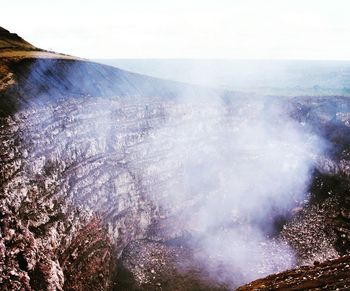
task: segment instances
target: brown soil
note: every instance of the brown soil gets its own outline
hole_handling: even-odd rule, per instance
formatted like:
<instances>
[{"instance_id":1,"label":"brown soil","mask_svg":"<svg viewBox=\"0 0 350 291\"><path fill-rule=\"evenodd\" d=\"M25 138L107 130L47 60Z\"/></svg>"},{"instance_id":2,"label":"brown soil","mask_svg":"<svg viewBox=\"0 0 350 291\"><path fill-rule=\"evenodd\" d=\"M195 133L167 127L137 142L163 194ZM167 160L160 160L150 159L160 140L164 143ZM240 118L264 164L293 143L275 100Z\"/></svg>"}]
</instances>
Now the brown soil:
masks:
<instances>
[{"instance_id":1,"label":"brown soil","mask_svg":"<svg viewBox=\"0 0 350 291\"><path fill-rule=\"evenodd\" d=\"M315 261L313 266L306 266L276 274L268 276L268 277L254 281L238 288L237 291L260 290L279 290L283 291L310 290L350 290L350 256L345 256L334 260L326 261L322 263Z\"/></svg>"}]
</instances>

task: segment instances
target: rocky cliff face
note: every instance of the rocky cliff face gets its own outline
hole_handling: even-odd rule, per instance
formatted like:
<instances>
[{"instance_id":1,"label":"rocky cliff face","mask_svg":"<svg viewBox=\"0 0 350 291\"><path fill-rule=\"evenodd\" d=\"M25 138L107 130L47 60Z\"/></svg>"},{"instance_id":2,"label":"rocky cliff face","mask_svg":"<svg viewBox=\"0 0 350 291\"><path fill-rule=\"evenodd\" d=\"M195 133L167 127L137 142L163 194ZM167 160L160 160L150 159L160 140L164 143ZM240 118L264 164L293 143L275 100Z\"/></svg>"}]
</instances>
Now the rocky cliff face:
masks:
<instances>
[{"instance_id":1,"label":"rocky cliff face","mask_svg":"<svg viewBox=\"0 0 350 291\"><path fill-rule=\"evenodd\" d=\"M186 111L188 106L178 105L170 101L144 103L137 99L118 97L108 98L80 97L27 108L1 119L1 192L2 260L2 289L7 290L24 288L36 290L104 290L123 287L128 290L137 283L125 283L124 275L117 276L117 258L131 241L148 239L155 240L161 247L163 242L183 237L183 228L171 220L171 215L175 216L184 205L179 205L171 212L160 209L153 197L164 192L162 182L176 174L177 165L171 164L159 168L168 172L157 172L161 179L156 179L152 171L169 153L169 139L165 139L165 143L157 148L145 147L151 134L168 121L170 116L180 121L188 117ZM195 284L200 287L200 276L184 278L179 274L180 286ZM170 221L165 224L166 229L162 228L161 223L168 216ZM168 248L165 244L158 251L168 253ZM128 269L121 260L119 270ZM151 286L160 283L150 280ZM169 267L167 262L160 267Z\"/></svg>"},{"instance_id":2,"label":"rocky cliff face","mask_svg":"<svg viewBox=\"0 0 350 291\"><path fill-rule=\"evenodd\" d=\"M9 290L24 287L35 290L83 290L87 288L104 290L113 288L156 289L186 288L224 289L229 287L216 282L200 264L185 263L191 256L192 248L188 247L186 223L180 225L177 216L181 217L181 209L191 206L196 197L186 205L179 205L170 213L159 207L150 194L164 193L162 184L152 173L152 167L158 167L168 172L156 173L166 180L176 174L177 164L159 165L167 161L169 143L164 144L145 153L145 146L153 132L173 118L179 121L196 111L188 105L178 105L172 101L143 104L136 100L115 97L105 98L82 97L28 108L1 119L1 182L2 272L2 287ZM318 157L319 167L314 174L314 182L310 189L311 200L301 209L286 218L280 233L296 250L300 264L308 264L337 257L348 252L348 228L347 179L338 172L347 173L346 165L345 144L341 142L342 149L329 156ZM173 253L186 265L185 271L173 262ZM123 253L118 262L116 258ZM345 124L346 120L339 121ZM196 109L202 111L206 108Z\"/></svg>"},{"instance_id":3,"label":"rocky cliff face","mask_svg":"<svg viewBox=\"0 0 350 291\"><path fill-rule=\"evenodd\" d=\"M11 57L7 54L2 56L0 51L0 284L2 290L226 290L242 282L241 273L224 275L220 264L208 269L198 253L203 249L200 225L191 224L192 216L202 217L200 210L204 200L213 203L210 197L221 194L212 187L210 176L215 176L215 170L205 169L210 174L191 176L196 180L204 181L204 188L188 180L190 195L184 197L179 181L184 181L181 163L192 157L185 154L189 144L182 142L188 137L183 131L190 131L192 153L206 149L200 164L201 169L207 165L206 157L219 157L205 143L220 144L227 132L234 132L255 120L260 113L255 109L263 107L261 101L233 94L167 81L163 81L60 55L52 55L38 58L21 54ZM275 243L281 240L290 245L296 255L296 266L315 263L318 267L301 268L300 274L327 268L327 261L350 253L349 178L349 148L350 100L341 97L317 98L303 97L281 102L272 97L270 104L282 104L283 114L290 115L299 128L307 128L323 138L325 151L312 157L316 166L311 174L311 181L305 201L299 201L294 209L288 209L280 215L264 218L274 227L267 232ZM181 99L182 95L191 96L202 95L209 99L220 95L220 107ZM260 153L254 148L241 153L234 162L242 164ZM264 285L247 285L244 290L275 287L278 281L275 277ZM214 236L219 229L229 229L246 221L233 221L231 225L211 225ZM8 31L0 30L0 37L10 39ZM298 289L315 287L314 283L307 285L295 285ZM333 280L347 279L342 271ZM295 275L293 281L303 280ZM338 266L338 260L330 263ZM328 275L327 282L333 279Z\"/></svg>"}]
</instances>

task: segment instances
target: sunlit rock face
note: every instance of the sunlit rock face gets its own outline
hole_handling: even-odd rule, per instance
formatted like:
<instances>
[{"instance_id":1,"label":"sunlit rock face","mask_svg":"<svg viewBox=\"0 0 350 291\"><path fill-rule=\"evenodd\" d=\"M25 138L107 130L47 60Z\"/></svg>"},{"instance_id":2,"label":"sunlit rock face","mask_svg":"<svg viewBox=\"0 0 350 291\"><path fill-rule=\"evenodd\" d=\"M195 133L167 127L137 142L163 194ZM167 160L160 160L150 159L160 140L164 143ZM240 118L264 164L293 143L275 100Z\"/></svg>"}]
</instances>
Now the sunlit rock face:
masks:
<instances>
[{"instance_id":1,"label":"sunlit rock face","mask_svg":"<svg viewBox=\"0 0 350 291\"><path fill-rule=\"evenodd\" d=\"M263 206L270 211L253 216L256 201L249 199L242 203L245 186L250 190L259 186L249 174L237 177L253 179L248 183L238 183L232 175L230 182L227 175L234 174L230 170L250 171L263 176L267 159L277 158L273 153L278 148L280 153L277 157L295 157L294 149L288 140L266 135L264 127L250 126L259 120L264 103L254 100L238 101L231 103L201 103L165 101L144 102L137 98L107 97L102 98L82 97L42 104L21 110L15 114L1 119L1 176L2 258L3 287L10 290L25 286L29 289L66 289L81 290L89 286L102 290L117 288L147 288L154 285L157 289L173 284L183 286L210 286L215 289L227 288L245 281L239 261L234 263L240 243L248 245L243 251L250 252L256 247L263 257L249 263L249 271L263 275L295 266L287 242L299 252L297 259L303 262L337 257L340 252L337 236L318 228L319 236L310 231L314 224L312 213L320 202L323 191L314 185L321 178L316 175L310 191L316 198L305 205L306 196L293 195L298 201L277 207L278 196L265 196L265 191L258 191L264 198L275 201L274 209L278 215L271 214L268 203ZM326 168L331 160L337 165L341 164L336 155L329 156L311 155L322 175L339 175ZM278 163L288 168L279 188L288 183L296 184L284 179L295 170L304 171L303 167L289 161ZM154 265L154 274L141 266L134 268L133 259L153 265L147 255L150 251L150 257L159 262ZM280 239L278 227L274 229L281 216L290 223L285 224ZM225 191L236 186L243 188L236 198ZM257 131L271 138L267 143L261 138L256 141ZM289 128L291 134L296 127L304 127L299 120ZM168 273L165 268L174 268L174 276L164 279ZM293 212L294 207L303 207L304 216ZM270 227L263 227L254 221L262 218ZM249 164L262 166L262 171L253 170ZM273 171L267 176L255 177L261 179L275 177ZM262 188L276 191L274 187L264 184ZM329 215L322 214L318 220L324 221ZM310 185L303 182L301 190L307 189ZM170 257L177 252L179 261ZM331 203L327 211L339 205ZM303 117L301 110L296 112L299 118ZM259 236L272 236L271 241ZM241 239L232 241L232 234ZM192 265L187 261L189 256L193 258ZM184 275L183 268L193 276ZM300 238L300 226L305 233ZM118 269L116 260L121 255ZM312 234L309 244L305 242ZM211 260L203 259L209 254ZM149 278L145 282L138 278ZM299 108L292 102L292 108ZM214 237L221 239L215 243Z\"/></svg>"},{"instance_id":2,"label":"sunlit rock face","mask_svg":"<svg viewBox=\"0 0 350 291\"><path fill-rule=\"evenodd\" d=\"M35 290L58 290L67 289L82 290L89 287L103 290L115 287L118 282L115 278L117 257L128 243L137 239L160 236L157 227L150 228L161 216L165 217L170 209L162 212L156 199L162 192L162 179L168 179L173 176L172 164L167 164L166 172L153 175L152 170L167 156L169 149L169 139L164 145L154 148L149 141L151 131L155 131L169 119L169 110L184 114L184 106L178 107L170 103L162 103L144 104L131 99L125 100L117 98L87 98L75 99L24 109L15 114L1 119L1 192L2 262L1 269L3 274L1 283L5 290L19 289L23 287ZM181 235L182 228L170 230L170 223L166 233L172 238ZM146 150L152 150L151 156Z\"/></svg>"},{"instance_id":3,"label":"sunlit rock face","mask_svg":"<svg viewBox=\"0 0 350 291\"><path fill-rule=\"evenodd\" d=\"M147 118L144 118L144 109L135 104L121 106L119 102L109 100L96 105L94 99L60 103L50 106L44 106L22 111L14 116L2 119L1 136L1 151L2 155L1 182L2 248L3 262L1 274L5 274L2 284L9 290L26 284L28 288L61 289L78 279L86 283L89 266L93 267L102 291L106 286L102 282L112 278L114 259L126 244L135 238L143 237L157 210L144 197L144 189L139 181L140 172L130 164L136 158L132 153L132 148L138 143L142 142L147 131ZM85 273L78 267L73 267L78 259L87 264ZM153 114L148 119L158 118L159 113L156 105ZM100 260L95 266L88 260ZM106 119L106 114L113 114L113 118ZM85 228L91 228L90 232L86 232Z\"/></svg>"}]
</instances>

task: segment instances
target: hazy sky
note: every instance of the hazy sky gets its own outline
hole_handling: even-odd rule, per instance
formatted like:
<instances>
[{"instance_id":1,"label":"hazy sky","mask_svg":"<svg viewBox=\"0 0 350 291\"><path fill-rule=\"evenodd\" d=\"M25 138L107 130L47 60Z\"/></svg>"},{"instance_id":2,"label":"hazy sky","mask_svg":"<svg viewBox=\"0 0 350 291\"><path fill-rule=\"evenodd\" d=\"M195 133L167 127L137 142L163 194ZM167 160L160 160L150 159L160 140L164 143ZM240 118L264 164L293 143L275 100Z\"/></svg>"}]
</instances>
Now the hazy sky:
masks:
<instances>
[{"instance_id":1,"label":"hazy sky","mask_svg":"<svg viewBox=\"0 0 350 291\"><path fill-rule=\"evenodd\" d=\"M59 0L0 0L0 6L2 11L0 25L23 36L28 41L42 48L48 49L89 58L235 58L318 59L350 59L350 0L344 0L176 0L172 1L168 0Z\"/></svg>"}]
</instances>

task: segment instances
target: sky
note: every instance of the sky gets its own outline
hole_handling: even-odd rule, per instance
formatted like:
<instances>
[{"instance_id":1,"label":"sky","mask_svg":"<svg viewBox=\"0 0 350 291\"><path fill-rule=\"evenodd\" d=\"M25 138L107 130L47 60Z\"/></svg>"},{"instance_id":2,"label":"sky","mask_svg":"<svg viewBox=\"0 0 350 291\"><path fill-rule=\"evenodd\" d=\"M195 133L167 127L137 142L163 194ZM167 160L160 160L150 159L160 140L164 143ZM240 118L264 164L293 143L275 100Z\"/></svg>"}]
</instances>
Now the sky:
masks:
<instances>
[{"instance_id":1,"label":"sky","mask_svg":"<svg viewBox=\"0 0 350 291\"><path fill-rule=\"evenodd\" d=\"M344 0L173 0L98 0L45 0L0 0L1 14L0 26L17 33L31 43L39 47L86 58L143 58L254 59L289 59L350 60L350 0Z\"/></svg>"}]
</instances>

